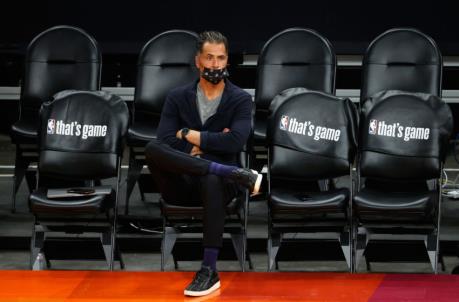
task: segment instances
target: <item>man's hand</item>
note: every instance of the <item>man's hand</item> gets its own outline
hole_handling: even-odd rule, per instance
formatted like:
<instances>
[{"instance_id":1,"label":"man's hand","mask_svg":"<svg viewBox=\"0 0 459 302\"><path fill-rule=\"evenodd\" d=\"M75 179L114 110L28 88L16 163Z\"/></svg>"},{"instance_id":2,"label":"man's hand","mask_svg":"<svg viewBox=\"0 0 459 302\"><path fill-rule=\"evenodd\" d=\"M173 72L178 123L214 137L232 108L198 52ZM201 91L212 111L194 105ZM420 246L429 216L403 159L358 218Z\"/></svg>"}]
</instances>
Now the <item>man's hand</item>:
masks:
<instances>
[{"instance_id":1,"label":"man's hand","mask_svg":"<svg viewBox=\"0 0 459 302\"><path fill-rule=\"evenodd\" d=\"M179 129L176 133L176 137L179 139L183 139L196 146L200 146L200 132L195 130L191 130L191 128L186 136L187 137L182 138L182 134L181 130L183 129Z\"/></svg>"},{"instance_id":2,"label":"man's hand","mask_svg":"<svg viewBox=\"0 0 459 302\"><path fill-rule=\"evenodd\" d=\"M193 148L191 150L190 155L195 156L204 154L201 149L197 146L193 146Z\"/></svg>"},{"instance_id":3,"label":"man's hand","mask_svg":"<svg viewBox=\"0 0 459 302\"><path fill-rule=\"evenodd\" d=\"M201 133L199 131L193 130L190 129L186 137L182 138L182 134L181 130L183 129L179 129L176 133L176 137L179 139L184 139L188 141L188 142L192 144L196 147L198 147L200 154L202 154L202 152L199 148L200 144L200 135ZM226 133L230 132L230 129L229 128L225 128L221 131L224 133Z\"/></svg>"},{"instance_id":4,"label":"man's hand","mask_svg":"<svg viewBox=\"0 0 459 302\"><path fill-rule=\"evenodd\" d=\"M176 133L176 138L181 139L182 139L181 132L182 129L179 129Z\"/></svg>"},{"instance_id":5,"label":"man's hand","mask_svg":"<svg viewBox=\"0 0 459 302\"><path fill-rule=\"evenodd\" d=\"M186 136L185 139L190 143L196 146L200 146L200 132L195 130L191 130L190 128L190 130Z\"/></svg>"}]
</instances>

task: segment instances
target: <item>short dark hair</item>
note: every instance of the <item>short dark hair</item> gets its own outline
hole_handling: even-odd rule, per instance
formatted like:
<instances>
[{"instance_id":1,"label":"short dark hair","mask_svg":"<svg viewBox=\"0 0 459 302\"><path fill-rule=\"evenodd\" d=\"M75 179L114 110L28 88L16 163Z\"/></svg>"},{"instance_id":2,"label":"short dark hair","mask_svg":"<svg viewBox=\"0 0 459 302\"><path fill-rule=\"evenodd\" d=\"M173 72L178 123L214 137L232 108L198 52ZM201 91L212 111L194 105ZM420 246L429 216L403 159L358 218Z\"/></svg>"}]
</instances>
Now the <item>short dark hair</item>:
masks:
<instances>
[{"instance_id":1,"label":"short dark hair","mask_svg":"<svg viewBox=\"0 0 459 302\"><path fill-rule=\"evenodd\" d=\"M197 52L202 52L204 43L208 42L210 43L214 43L218 44L223 43L225 46L226 51L228 54L228 41L226 37L221 33L217 31L205 31L201 33L200 32L198 39L197 48Z\"/></svg>"}]
</instances>

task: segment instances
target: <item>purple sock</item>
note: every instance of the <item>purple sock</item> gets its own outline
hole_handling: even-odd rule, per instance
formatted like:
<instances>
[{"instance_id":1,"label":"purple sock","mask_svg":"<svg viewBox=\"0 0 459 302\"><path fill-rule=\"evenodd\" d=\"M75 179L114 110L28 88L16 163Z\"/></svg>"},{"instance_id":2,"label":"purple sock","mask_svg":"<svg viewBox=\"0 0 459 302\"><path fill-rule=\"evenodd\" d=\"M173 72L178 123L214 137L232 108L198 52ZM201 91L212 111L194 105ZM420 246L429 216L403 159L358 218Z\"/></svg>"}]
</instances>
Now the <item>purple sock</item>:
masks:
<instances>
[{"instance_id":1,"label":"purple sock","mask_svg":"<svg viewBox=\"0 0 459 302\"><path fill-rule=\"evenodd\" d=\"M218 256L219 250L218 248L204 248L204 253L202 265L211 267L215 272L216 270L216 264Z\"/></svg>"},{"instance_id":2,"label":"purple sock","mask_svg":"<svg viewBox=\"0 0 459 302\"><path fill-rule=\"evenodd\" d=\"M226 177L230 175L232 171L238 168L239 167L233 166L225 165L213 162L211 162L209 168L209 173L212 174L223 177Z\"/></svg>"}]
</instances>

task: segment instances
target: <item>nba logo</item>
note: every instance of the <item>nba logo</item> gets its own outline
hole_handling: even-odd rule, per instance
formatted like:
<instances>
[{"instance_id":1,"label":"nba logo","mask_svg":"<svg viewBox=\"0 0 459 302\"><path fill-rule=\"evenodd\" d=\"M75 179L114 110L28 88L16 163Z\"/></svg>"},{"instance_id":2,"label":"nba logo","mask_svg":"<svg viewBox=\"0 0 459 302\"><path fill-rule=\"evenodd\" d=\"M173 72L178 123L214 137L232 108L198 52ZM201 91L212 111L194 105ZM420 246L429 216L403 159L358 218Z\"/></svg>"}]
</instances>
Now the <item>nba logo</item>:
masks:
<instances>
[{"instance_id":1,"label":"nba logo","mask_svg":"<svg viewBox=\"0 0 459 302\"><path fill-rule=\"evenodd\" d=\"M373 135L377 133L377 124L378 124L377 120L373 119L370 120L369 129L369 134L373 134Z\"/></svg>"},{"instance_id":2,"label":"nba logo","mask_svg":"<svg viewBox=\"0 0 459 302\"><path fill-rule=\"evenodd\" d=\"M285 115L284 114L281 118L280 123L280 129L282 130L286 130L288 129L289 117Z\"/></svg>"},{"instance_id":3,"label":"nba logo","mask_svg":"<svg viewBox=\"0 0 459 302\"><path fill-rule=\"evenodd\" d=\"M55 121L54 119L50 119L48 120L47 129L47 134L54 134L55 132Z\"/></svg>"}]
</instances>

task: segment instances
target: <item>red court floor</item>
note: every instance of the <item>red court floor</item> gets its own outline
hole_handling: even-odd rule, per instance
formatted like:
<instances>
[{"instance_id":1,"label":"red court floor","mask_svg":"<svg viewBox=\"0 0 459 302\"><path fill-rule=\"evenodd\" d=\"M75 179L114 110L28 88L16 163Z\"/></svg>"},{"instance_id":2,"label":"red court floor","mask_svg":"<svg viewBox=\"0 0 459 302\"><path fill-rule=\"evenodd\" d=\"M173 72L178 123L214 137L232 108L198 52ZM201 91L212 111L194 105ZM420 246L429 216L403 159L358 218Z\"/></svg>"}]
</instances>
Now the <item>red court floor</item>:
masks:
<instances>
[{"instance_id":1,"label":"red court floor","mask_svg":"<svg viewBox=\"0 0 459 302\"><path fill-rule=\"evenodd\" d=\"M220 273L222 281L222 288L210 296L194 298L183 297L183 290L194 274L190 272L112 272L88 271L0 271L0 301L32 301L36 302L49 301L109 301L113 302L132 301L259 301L366 301L374 302L387 301L393 302L426 301L432 302L459 301L459 276L451 275L380 274L313 273L288 273L226 272Z\"/></svg>"}]
</instances>

